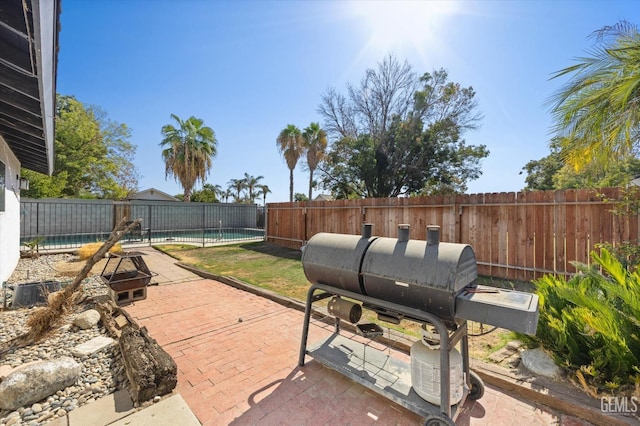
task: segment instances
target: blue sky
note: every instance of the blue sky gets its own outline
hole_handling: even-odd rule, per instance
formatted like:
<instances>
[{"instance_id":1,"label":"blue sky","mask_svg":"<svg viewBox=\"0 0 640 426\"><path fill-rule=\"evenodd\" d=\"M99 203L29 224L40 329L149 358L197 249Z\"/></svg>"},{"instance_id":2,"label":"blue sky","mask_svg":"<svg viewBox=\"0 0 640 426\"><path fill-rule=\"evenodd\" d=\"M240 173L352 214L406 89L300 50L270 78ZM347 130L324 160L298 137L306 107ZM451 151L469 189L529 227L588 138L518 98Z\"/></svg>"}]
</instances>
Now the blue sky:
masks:
<instances>
[{"instance_id":1,"label":"blue sky","mask_svg":"<svg viewBox=\"0 0 640 426\"><path fill-rule=\"evenodd\" d=\"M482 163L483 176L469 183L469 193L517 191L524 187L524 177L518 173L528 161L548 155L551 120L545 101L562 85L563 80L548 80L552 73L571 64L592 46L591 32L622 19L640 25L640 8L636 1L486 1L464 2L305 1L127 0L63 0L62 5L57 91L106 110L109 118L132 128L131 142L137 145L136 163L141 174L140 189L153 187L173 195L183 191L171 176L166 179L159 144L161 126L171 122L170 114L199 117L217 133L219 151L206 182L226 187L230 179L262 175L272 192L266 202L289 201L289 171L276 148L276 135L290 122L301 128L322 119L316 111L322 94L331 86L344 93L347 83L358 83L367 68L374 68L388 53L409 62L418 74L445 67L451 80L474 88L483 118L481 130L465 134L468 144L486 144L491 154ZM295 192L307 193L308 174L299 163L294 176Z\"/></svg>"}]
</instances>

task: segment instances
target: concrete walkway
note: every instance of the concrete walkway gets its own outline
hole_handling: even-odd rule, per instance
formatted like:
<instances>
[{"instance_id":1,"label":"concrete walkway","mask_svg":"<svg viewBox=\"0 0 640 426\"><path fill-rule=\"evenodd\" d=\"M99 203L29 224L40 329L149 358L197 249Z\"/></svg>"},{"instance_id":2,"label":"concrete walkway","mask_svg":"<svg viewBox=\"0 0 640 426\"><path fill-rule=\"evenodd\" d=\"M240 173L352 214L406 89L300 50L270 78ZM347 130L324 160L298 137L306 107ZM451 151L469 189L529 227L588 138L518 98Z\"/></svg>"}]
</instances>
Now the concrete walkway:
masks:
<instances>
[{"instance_id":1,"label":"concrete walkway","mask_svg":"<svg viewBox=\"0 0 640 426\"><path fill-rule=\"evenodd\" d=\"M304 368L297 365L303 318L303 313L266 299L212 280L205 280L175 265L174 259L150 248L144 248L145 260L151 271L158 274L152 281L160 285L149 287L146 299L125 308L175 360L178 367L178 383L176 391L203 425L357 425L364 424L399 425L418 425L422 419L405 409L351 381L339 373L325 368L308 356ZM456 423L460 425L589 425L582 421L514 397L494 387L487 386L484 397L478 401L467 401ZM332 327L312 322L309 338L310 344L332 333ZM142 417L147 410L141 410L138 415ZM407 356L397 352L398 357Z\"/></svg>"}]
</instances>

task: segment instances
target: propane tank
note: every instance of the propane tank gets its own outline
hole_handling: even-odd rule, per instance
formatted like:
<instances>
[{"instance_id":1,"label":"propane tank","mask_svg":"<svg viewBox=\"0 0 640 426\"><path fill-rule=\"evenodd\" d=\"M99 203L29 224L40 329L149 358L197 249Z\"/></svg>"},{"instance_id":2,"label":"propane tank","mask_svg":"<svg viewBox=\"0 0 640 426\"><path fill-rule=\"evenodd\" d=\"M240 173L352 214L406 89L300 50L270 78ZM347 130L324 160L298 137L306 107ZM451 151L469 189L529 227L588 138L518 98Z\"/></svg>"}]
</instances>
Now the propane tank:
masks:
<instances>
[{"instance_id":1,"label":"propane tank","mask_svg":"<svg viewBox=\"0 0 640 426\"><path fill-rule=\"evenodd\" d=\"M410 351L411 365L411 377L413 389L422 398L435 405L440 405L440 395L441 391L440 376L440 340L437 332L431 325L423 324L421 328L422 332L422 339L413 344ZM458 404L462 398L463 394L463 366L461 353L455 347L449 352L450 374L450 405Z\"/></svg>"}]
</instances>

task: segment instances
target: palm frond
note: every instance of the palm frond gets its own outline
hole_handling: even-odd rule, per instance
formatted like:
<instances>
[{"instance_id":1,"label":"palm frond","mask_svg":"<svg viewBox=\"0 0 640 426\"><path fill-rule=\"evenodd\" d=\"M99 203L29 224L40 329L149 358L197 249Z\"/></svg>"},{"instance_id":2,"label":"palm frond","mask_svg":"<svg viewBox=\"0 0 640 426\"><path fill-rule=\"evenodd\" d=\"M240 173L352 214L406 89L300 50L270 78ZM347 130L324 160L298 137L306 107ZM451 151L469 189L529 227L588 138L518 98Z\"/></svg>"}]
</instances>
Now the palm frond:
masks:
<instances>
[{"instance_id":1,"label":"palm frond","mask_svg":"<svg viewBox=\"0 0 640 426\"><path fill-rule=\"evenodd\" d=\"M568 141L563 147L565 151L575 153L566 157L575 162L595 160L606 166L611 155L620 156L628 153L638 144L637 133L640 121L640 37L635 26L622 21L617 25L603 28L596 34L597 44L588 51L589 56L578 58L578 63L552 74L552 79L571 76L570 80L548 100L555 123L553 130Z\"/></svg>"}]
</instances>

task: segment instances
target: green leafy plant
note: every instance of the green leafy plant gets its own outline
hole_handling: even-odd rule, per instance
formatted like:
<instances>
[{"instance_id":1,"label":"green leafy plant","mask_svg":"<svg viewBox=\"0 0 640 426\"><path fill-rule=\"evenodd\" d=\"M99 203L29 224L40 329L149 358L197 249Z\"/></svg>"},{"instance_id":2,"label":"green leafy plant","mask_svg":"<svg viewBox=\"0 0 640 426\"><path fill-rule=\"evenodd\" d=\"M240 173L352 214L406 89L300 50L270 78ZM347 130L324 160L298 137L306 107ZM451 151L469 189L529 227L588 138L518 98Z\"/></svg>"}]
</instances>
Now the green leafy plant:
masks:
<instances>
[{"instance_id":1,"label":"green leafy plant","mask_svg":"<svg viewBox=\"0 0 640 426\"><path fill-rule=\"evenodd\" d=\"M615 231L618 235L619 242L615 244L608 242L595 245L598 248L604 248L617 257L627 269L632 270L636 268L640 263L640 245L638 239L632 239L624 238L630 235L628 231L631 221L637 218L640 213L640 187L636 186L631 186L622 190L620 199L611 200L602 194L601 197L605 202L610 202L614 203L611 213L614 215L614 227Z\"/></svg>"},{"instance_id":2,"label":"green leafy plant","mask_svg":"<svg viewBox=\"0 0 640 426\"><path fill-rule=\"evenodd\" d=\"M43 237L38 237L34 239L26 242L23 245L29 249L28 254L29 257L36 258L39 256L39 246L44 242L45 238Z\"/></svg>"},{"instance_id":3,"label":"green leafy plant","mask_svg":"<svg viewBox=\"0 0 640 426\"><path fill-rule=\"evenodd\" d=\"M636 271L629 271L621 261L604 247L599 253L591 252L592 265L574 263L579 273L569 279L547 275L535 282L540 300L540 318L536 337L541 344L552 351L557 362L575 372L580 382L583 376L590 385L600 391L611 390L623 391L627 389L632 390L640 377L640 274Z\"/></svg>"}]
</instances>

